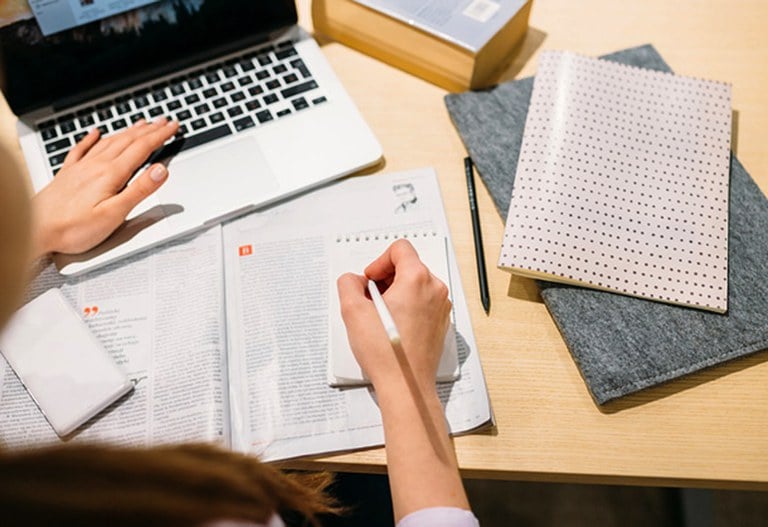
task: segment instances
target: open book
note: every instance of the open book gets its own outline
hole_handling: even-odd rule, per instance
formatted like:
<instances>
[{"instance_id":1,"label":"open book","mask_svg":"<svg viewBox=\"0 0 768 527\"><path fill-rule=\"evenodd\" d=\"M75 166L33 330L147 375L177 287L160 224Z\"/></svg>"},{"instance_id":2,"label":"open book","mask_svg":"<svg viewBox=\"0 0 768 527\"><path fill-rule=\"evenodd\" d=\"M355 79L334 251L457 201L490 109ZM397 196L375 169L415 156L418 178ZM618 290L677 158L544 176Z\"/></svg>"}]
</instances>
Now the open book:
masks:
<instances>
[{"instance_id":1,"label":"open book","mask_svg":"<svg viewBox=\"0 0 768 527\"><path fill-rule=\"evenodd\" d=\"M216 442L240 451L253 453L268 461L383 444L383 431L374 393L367 388L339 389L328 387L326 365L329 339L330 251L333 233L355 229L365 233L376 230L431 229L448 232L436 177L430 169L344 180L280 205L81 277L63 278L50 266L40 274L30 291L31 297L58 286L137 387L134 392L85 425L73 440L102 440L120 444L141 445L195 441ZM451 433L468 432L491 422L490 405L461 283L455 280L453 294L461 379L439 387ZM0 360L0 442L10 447L60 442L11 369ZM453 250L448 253L451 275L459 277Z\"/></svg>"},{"instance_id":2,"label":"open book","mask_svg":"<svg viewBox=\"0 0 768 527\"><path fill-rule=\"evenodd\" d=\"M728 296L728 226L731 114L731 88L729 84L673 75L564 52L542 52L529 107L498 267L526 276L601 289L663 302L690 306L717 312L726 312Z\"/></svg>"}]
</instances>

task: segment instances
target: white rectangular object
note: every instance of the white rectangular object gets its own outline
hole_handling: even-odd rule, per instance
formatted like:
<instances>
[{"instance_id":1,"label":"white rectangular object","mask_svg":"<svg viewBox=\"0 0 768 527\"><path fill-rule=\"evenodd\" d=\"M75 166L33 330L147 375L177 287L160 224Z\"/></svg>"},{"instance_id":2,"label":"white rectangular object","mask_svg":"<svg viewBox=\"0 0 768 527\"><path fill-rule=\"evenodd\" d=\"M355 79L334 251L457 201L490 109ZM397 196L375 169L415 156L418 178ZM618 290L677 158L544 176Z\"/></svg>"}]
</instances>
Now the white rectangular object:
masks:
<instances>
[{"instance_id":1,"label":"white rectangular object","mask_svg":"<svg viewBox=\"0 0 768 527\"><path fill-rule=\"evenodd\" d=\"M14 316L0 337L0 350L49 422L59 436L65 437L132 389L134 385L117 366L85 324L64 298L59 289L54 287L20 309Z\"/></svg>"}]
</instances>

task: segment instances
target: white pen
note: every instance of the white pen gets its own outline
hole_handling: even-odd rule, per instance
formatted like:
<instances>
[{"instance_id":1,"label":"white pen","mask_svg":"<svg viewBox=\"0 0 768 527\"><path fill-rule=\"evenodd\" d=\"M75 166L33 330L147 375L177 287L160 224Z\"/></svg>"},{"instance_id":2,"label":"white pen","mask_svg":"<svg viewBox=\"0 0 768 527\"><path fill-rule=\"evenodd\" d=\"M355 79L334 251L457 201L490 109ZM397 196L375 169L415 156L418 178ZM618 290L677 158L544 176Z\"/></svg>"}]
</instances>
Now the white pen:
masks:
<instances>
[{"instance_id":1,"label":"white pen","mask_svg":"<svg viewBox=\"0 0 768 527\"><path fill-rule=\"evenodd\" d=\"M400 345L400 335L390 313L376 284L373 280L368 280L368 289L374 304L391 343L394 347Z\"/></svg>"}]
</instances>

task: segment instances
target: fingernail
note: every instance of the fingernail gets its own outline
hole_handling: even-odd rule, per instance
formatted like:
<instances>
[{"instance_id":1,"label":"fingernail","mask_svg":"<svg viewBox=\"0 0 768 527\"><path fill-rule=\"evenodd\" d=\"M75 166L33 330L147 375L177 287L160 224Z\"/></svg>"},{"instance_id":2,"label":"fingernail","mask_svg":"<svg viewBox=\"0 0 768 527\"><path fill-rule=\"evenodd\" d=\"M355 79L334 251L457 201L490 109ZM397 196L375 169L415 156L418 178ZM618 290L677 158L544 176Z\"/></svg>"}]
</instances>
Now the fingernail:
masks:
<instances>
[{"instance_id":1,"label":"fingernail","mask_svg":"<svg viewBox=\"0 0 768 527\"><path fill-rule=\"evenodd\" d=\"M167 174L167 169L162 165L157 165L151 169L150 173L150 177L153 181L157 183L162 182L166 178Z\"/></svg>"},{"instance_id":2,"label":"fingernail","mask_svg":"<svg viewBox=\"0 0 768 527\"><path fill-rule=\"evenodd\" d=\"M153 121L154 123L159 124L164 122L168 119L164 116L159 116Z\"/></svg>"}]
</instances>

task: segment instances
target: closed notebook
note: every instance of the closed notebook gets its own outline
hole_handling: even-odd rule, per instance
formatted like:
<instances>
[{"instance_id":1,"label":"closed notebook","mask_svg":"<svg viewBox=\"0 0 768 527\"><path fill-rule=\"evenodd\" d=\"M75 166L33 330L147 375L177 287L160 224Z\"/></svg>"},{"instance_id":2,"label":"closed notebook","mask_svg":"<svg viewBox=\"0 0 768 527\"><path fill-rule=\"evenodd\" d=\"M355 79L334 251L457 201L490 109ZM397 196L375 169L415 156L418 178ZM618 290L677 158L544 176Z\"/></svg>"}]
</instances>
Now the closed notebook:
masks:
<instances>
[{"instance_id":1,"label":"closed notebook","mask_svg":"<svg viewBox=\"0 0 768 527\"><path fill-rule=\"evenodd\" d=\"M679 76L564 52L548 51L541 53L525 127L498 267L524 276L573 284L723 313L727 308L729 163L731 124L731 86L724 83Z\"/></svg>"},{"instance_id":2,"label":"closed notebook","mask_svg":"<svg viewBox=\"0 0 768 527\"><path fill-rule=\"evenodd\" d=\"M724 315L597 290L550 282L539 282L542 298L553 317L596 402L600 404L728 360L768 348L768 258L768 201L736 157L731 155L730 181L728 312ZM532 77L501 84L491 90L446 96L446 102L450 115L475 163L481 178L488 189L501 216L507 216L533 83ZM652 46L646 45L603 56L606 60L666 72L671 70Z\"/></svg>"},{"instance_id":3,"label":"closed notebook","mask_svg":"<svg viewBox=\"0 0 768 527\"><path fill-rule=\"evenodd\" d=\"M346 329L340 314L339 300L334 281L341 275L348 272L359 274L396 239L403 238L411 242L422 261L434 276L441 280L451 290L451 277L449 272L446 240L445 236L431 230L402 233L372 233L365 235L339 235L331 241L331 276L335 286L330 288L330 340L328 364L328 381L331 386L362 385L370 383L356 360L349 345ZM443 353L438 369L437 378L439 382L451 381L457 379L459 375L458 349L453 316L445 337Z\"/></svg>"}]
</instances>

